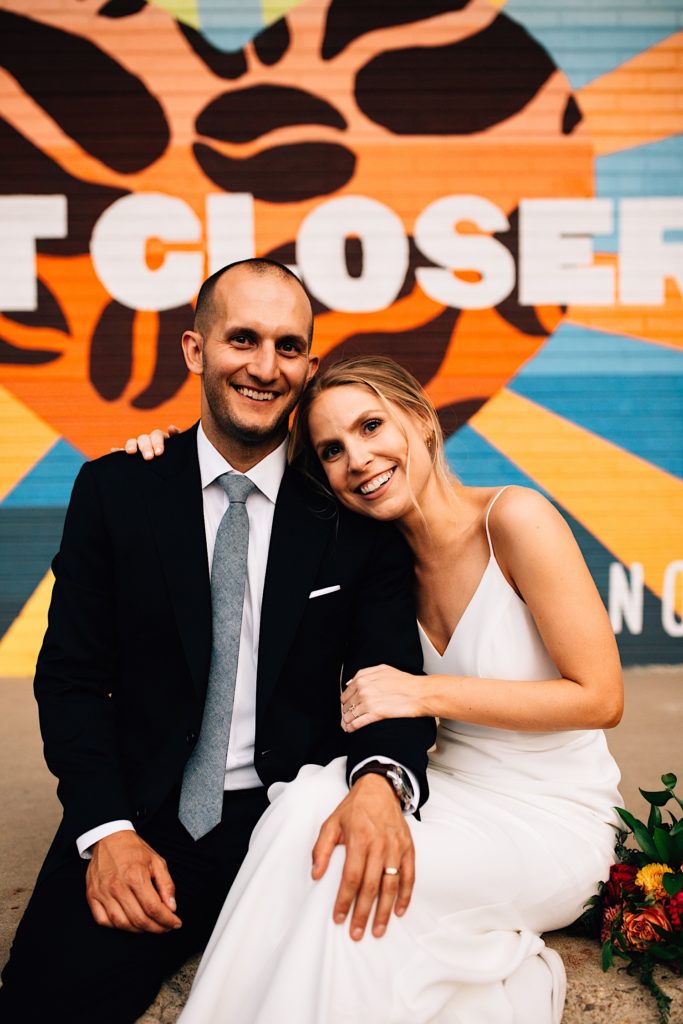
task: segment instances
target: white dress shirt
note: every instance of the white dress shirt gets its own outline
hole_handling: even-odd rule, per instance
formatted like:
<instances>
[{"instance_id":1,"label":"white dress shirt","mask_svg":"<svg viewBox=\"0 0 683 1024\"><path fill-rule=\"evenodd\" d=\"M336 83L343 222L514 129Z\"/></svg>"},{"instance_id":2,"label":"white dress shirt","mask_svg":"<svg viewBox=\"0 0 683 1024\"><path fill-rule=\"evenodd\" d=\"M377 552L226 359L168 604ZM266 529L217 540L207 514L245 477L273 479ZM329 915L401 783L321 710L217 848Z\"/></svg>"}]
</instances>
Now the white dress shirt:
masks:
<instances>
[{"instance_id":1,"label":"white dress shirt","mask_svg":"<svg viewBox=\"0 0 683 1024\"><path fill-rule=\"evenodd\" d=\"M254 789L262 785L254 765L256 690L262 597L276 500L285 470L287 441L284 442L245 474L257 487L246 500L249 525L249 540L245 592L234 700L226 765L225 790ZM216 480L222 474L235 471L208 439L200 423L197 433L197 445L203 497L203 507L209 571L210 573L218 527L228 506L228 495ZM103 824L81 835L76 841L81 857L89 858L92 845L116 831L135 830L130 821L120 820ZM413 774L408 772L415 795L407 814L415 810L419 801L419 788ZM372 759L389 763L389 759L379 756L362 760L356 770Z\"/></svg>"}]
</instances>

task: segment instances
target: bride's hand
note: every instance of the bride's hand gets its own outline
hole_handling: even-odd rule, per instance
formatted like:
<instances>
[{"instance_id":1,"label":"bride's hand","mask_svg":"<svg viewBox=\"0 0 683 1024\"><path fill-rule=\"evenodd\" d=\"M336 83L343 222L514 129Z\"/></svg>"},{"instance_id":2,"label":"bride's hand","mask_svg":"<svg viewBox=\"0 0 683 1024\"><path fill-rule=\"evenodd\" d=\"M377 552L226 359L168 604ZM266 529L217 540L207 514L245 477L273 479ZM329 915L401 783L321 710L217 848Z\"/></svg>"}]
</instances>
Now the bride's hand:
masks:
<instances>
[{"instance_id":1,"label":"bride's hand","mask_svg":"<svg viewBox=\"0 0 683 1024\"><path fill-rule=\"evenodd\" d=\"M342 725L346 732L351 732L377 721L388 718L407 718L424 716L430 713L421 706L420 697L423 677L412 675L386 665L380 665L362 669L351 679L341 696L342 710Z\"/></svg>"},{"instance_id":2,"label":"bride's hand","mask_svg":"<svg viewBox=\"0 0 683 1024\"><path fill-rule=\"evenodd\" d=\"M180 429L172 423L165 432L158 428L153 429L149 434L142 434L134 438L129 438L125 443L124 449L112 448L111 452L124 450L128 455L134 455L139 451L143 458L148 460L163 454L165 446L164 442L171 436L180 433Z\"/></svg>"}]
</instances>

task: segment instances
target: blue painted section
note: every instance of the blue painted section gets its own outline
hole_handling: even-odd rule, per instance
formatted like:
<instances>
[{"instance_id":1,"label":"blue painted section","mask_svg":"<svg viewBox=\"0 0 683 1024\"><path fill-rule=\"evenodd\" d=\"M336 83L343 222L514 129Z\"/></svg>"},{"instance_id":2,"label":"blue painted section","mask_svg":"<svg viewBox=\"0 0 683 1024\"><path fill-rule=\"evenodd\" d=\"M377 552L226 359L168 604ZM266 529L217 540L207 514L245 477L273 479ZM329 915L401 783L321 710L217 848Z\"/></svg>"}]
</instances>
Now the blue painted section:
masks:
<instances>
[{"instance_id":1,"label":"blue painted section","mask_svg":"<svg viewBox=\"0 0 683 1024\"><path fill-rule=\"evenodd\" d=\"M668 139L597 158L596 163L596 196L604 198L620 199L630 197L680 197L683 193L683 133ZM595 252L618 252L619 212L618 203L614 203L614 232L609 236L595 236L594 247ZM665 241L671 243L680 242L682 237L681 231L673 230L664 232Z\"/></svg>"},{"instance_id":2,"label":"blue painted section","mask_svg":"<svg viewBox=\"0 0 683 1024\"><path fill-rule=\"evenodd\" d=\"M239 50L263 28L263 14L261 0L242 0L238 3L218 3L214 0L197 0L197 7L201 32L213 46L225 51Z\"/></svg>"},{"instance_id":3,"label":"blue painted section","mask_svg":"<svg viewBox=\"0 0 683 1024\"><path fill-rule=\"evenodd\" d=\"M512 390L670 473L683 477L683 353L638 341L570 325L562 325L536 359L519 373L510 386Z\"/></svg>"},{"instance_id":4,"label":"blue painted section","mask_svg":"<svg viewBox=\"0 0 683 1024\"><path fill-rule=\"evenodd\" d=\"M683 27L683 8L679 0L602 0L597 4L589 0L523 0L509 0L503 11L518 20L548 51L576 89L620 65L679 30Z\"/></svg>"},{"instance_id":5,"label":"blue painted section","mask_svg":"<svg viewBox=\"0 0 683 1024\"><path fill-rule=\"evenodd\" d=\"M5 498L1 505L1 509L18 508L65 508L68 504L74 480L86 458L77 449L61 438L46 454L13 489Z\"/></svg>"},{"instance_id":6,"label":"blue painted section","mask_svg":"<svg viewBox=\"0 0 683 1024\"><path fill-rule=\"evenodd\" d=\"M536 376L561 377L575 375L579 372L624 377L644 377L666 375L680 376L683 372L683 352L619 335L612 334L569 323L562 323L535 357L523 367L514 379L514 383Z\"/></svg>"},{"instance_id":7,"label":"blue painted section","mask_svg":"<svg viewBox=\"0 0 683 1024\"><path fill-rule=\"evenodd\" d=\"M66 508L8 508L3 504L0 508L0 638L7 631L47 572L60 544Z\"/></svg>"},{"instance_id":8,"label":"blue painted section","mask_svg":"<svg viewBox=\"0 0 683 1024\"><path fill-rule=\"evenodd\" d=\"M470 427L465 426L447 440L446 451L449 463L462 482L471 486L489 486L514 484L531 487L549 497L548 493ZM661 625L661 601L649 589L644 588L643 631L641 635L632 635L626 630L616 636L623 664L678 663L683 659L683 640L667 636ZM552 501L569 525L588 565L603 602L608 606L609 568L615 560L613 553L606 548L577 520L572 517L558 502Z\"/></svg>"},{"instance_id":9,"label":"blue painted section","mask_svg":"<svg viewBox=\"0 0 683 1024\"><path fill-rule=\"evenodd\" d=\"M540 489L534 482L497 449L491 445L474 430L465 425L447 440L445 448L448 461L452 470L465 485L480 487L513 484Z\"/></svg>"}]
</instances>

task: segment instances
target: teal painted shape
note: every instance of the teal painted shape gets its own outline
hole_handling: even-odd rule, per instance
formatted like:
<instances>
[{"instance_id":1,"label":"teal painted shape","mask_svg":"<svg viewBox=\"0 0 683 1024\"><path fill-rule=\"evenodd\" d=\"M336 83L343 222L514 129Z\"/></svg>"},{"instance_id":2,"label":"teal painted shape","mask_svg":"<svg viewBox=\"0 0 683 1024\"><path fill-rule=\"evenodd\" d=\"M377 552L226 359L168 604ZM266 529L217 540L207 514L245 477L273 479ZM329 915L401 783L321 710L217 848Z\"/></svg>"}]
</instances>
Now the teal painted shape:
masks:
<instances>
[{"instance_id":1,"label":"teal painted shape","mask_svg":"<svg viewBox=\"0 0 683 1024\"><path fill-rule=\"evenodd\" d=\"M18 508L65 508L68 504L74 480L85 459L84 455L65 440L60 439L49 450L16 485L7 495L0 506L1 509Z\"/></svg>"},{"instance_id":2,"label":"teal painted shape","mask_svg":"<svg viewBox=\"0 0 683 1024\"><path fill-rule=\"evenodd\" d=\"M450 466L462 482L470 486L501 486L508 484L527 486L550 496L501 452L468 426L464 426L446 442L446 452ZM677 664L683 661L683 638L671 638L664 632L661 622L661 602L653 592L644 587L643 618L643 632L639 635L631 634L625 629L616 637L623 664ZM607 607L610 565L616 560L612 552L605 547L558 502L552 502L567 521L587 563L603 602Z\"/></svg>"},{"instance_id":3,"label":"teal painted shape","mask_svg":"<svg viewBox=\"0 0 683 1024\"><path fill-rule=\"evenodd\" d=\"M612 334L565 322L561 324L535 357L522 368L514 379L513 384L537 376L573 376L578 373L641 377L669 374L676 376L683 374L683 352L619 335Z\"/></svg>"},{"instance_id":4,"label":"teal painted shape","mask_svg":"<svg viewBox=\"0 0 683 1024\"><path fill-rule=\"evenodd\" d=\"M596 236L594 243L594 252L618 252L619 214L618 200L622 198L639 197L680 197L683 193L683 133L670 138L621 152L599 157L596 161L596 193L598 197L616 199L614 210L614 232L609 236ZM681 241L681 232L673 232L664 234L669 241Z\"/></svg>"},{"instance_id":5,"label":"teal painted shape","mask_svg":"<svg viewBox=\"0 0 683 1024\"><path fill-rule=\"evenodd\" d=\"M223 0L222 4L213 0L197 0L197 12L201 32L213 46L227 52L239 50L257 34L264 26L261 0Z\"/></svg>"},{"instance_id":6,"label":"teal painted shape","mask_svg":"<svg viewBox=\"0 0 683 1024\"><path fill-rule=\"evenodd\" d=\"M587 0L509 0L503 10L522 24L544 46L568 77L575 89L603 75L683 28L683 7L680 0L604 0L597 3Z\"/></svg>"}]
</instances>

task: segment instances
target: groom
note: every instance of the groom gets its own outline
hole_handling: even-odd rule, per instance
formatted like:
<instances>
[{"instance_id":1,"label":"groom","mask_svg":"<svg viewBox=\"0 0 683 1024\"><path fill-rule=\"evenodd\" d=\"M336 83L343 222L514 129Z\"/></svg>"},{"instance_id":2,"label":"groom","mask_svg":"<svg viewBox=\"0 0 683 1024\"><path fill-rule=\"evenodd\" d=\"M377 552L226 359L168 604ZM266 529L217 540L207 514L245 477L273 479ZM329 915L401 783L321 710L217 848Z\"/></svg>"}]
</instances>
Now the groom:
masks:
<instances>
[{"instance_id":1,"label":"groom","mask_svg":"<svg viewBox=\"0 0 683 1024\"><path fill-rule=\"evenodd\" d=\"M346 754L350 793L323 825L314 852L313 877L323 875L335 844L347 847L343 876L332 915L360 938L374 908L373 934L382 935L394 903L406 907L413 884L413 849L403 814L426 798L426 753L434 734L432 719L386 720L348 735L340 727L339 687L362 667L386 662L416 674L422 665L411 597L412 569L406 548L395 529L335 508L286 462L287 420L318 363L310 354L313 311L296 276L269 260L247 260L214 273L199 291L194 328L181 339L187 366L201 381L201 423L169 442L166 455L152 463L118 454L85 465L75 484L55 569L56 583L35 682L47 763L57 776L64 815L16 937L0 994L0 1022L63 1021L71 1024L133 1022L152 1001L164 976L205 943L245 853L253 827L267 805L266 786L293 778L303 763L324 763Z\"/></svg>"}]
</instances>

